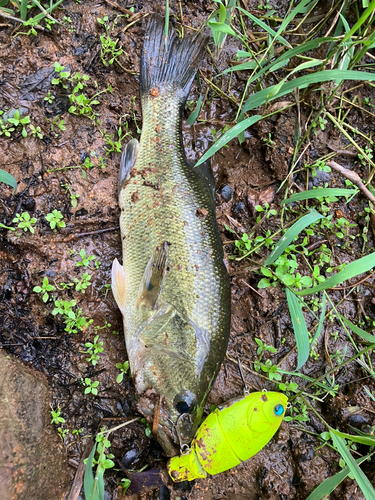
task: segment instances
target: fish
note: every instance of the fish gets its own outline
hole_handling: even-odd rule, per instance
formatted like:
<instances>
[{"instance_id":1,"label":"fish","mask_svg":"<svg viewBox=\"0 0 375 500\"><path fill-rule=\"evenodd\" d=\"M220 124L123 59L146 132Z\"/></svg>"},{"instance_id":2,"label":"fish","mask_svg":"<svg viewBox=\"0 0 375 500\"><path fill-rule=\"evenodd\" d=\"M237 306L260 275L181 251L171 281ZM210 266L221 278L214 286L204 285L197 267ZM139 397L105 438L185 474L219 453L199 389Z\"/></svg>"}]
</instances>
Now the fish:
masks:
<instances>
[{"instance_id":1,"label":"fish","mask_svg":"<svg viewBox=\"0 0 375 500\"><path fill-rule=\"evenodd\" d=\"M143 123L140 141L133 139L127 144L122 154L119 178L119 199L123 262L121 266L116 258L112 266L112 291L123 317L125 340L131 373L138 396L138 408L150 424L153 433L167 456L177 455L192 441L202 417L205 401L226 353L230 328L230 281L223 259L223 247L215 216L215 182L209 163L196 168L187 160L182 139L182 115L192 82L205 52L209 39L203 34L179 39L170 28L166 39L164 21L160 15L151 15L146 29L140 66L140 89Z\"/></svg>"},{"instance_id":2,"label":"fish","mask_svg":"<svg viewBox=\"0 0 375 500\"><path fill-rule=\"evenodd\" d=\"M172 457L167 464L168 473L174 482L204 478L208 475L215 475L236 466L242 462L247 460L256 454L269 442L280 426L287 408L288 399L283 393L261 391L249 394L244 397L230 400L210 413L199 428L189 449L179 457Z\"/></svg>"}]
</instances>

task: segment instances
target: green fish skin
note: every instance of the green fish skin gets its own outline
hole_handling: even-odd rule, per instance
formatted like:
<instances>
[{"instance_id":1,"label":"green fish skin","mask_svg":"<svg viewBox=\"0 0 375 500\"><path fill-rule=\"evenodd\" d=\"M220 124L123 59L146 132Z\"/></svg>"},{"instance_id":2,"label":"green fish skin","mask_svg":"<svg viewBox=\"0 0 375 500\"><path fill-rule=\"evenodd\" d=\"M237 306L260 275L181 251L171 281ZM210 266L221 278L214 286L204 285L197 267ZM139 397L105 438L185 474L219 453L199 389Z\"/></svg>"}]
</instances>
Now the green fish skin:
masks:
<instances>
[{"instance_id":1,"label":"green fish skin","mask_svg":"<svg viewBox=\"0 0 375 500\"><path fill-rule=\"evenodd\" d=\"M124 150L121 162L119 186L120 223L122 239L123 259L122 267L115 259L112 270L112 289L118 305L123 315L126 346L132 375L139 397L138 408L150 423L154 434L168 456L176 455L192 440L201 420L204 402L225 355L230 331L230 282L223 260L222 242L216 225L213 175L208 165L196 169L187 161L183 145L181 128L182 114L191 84L208 42L205 36L180 40L172 33L165 44L164 19L154 14L148 22L142 54L140 82L143 117L143 126L140 141L131 140Z\"/></svg>"}]
</instances>

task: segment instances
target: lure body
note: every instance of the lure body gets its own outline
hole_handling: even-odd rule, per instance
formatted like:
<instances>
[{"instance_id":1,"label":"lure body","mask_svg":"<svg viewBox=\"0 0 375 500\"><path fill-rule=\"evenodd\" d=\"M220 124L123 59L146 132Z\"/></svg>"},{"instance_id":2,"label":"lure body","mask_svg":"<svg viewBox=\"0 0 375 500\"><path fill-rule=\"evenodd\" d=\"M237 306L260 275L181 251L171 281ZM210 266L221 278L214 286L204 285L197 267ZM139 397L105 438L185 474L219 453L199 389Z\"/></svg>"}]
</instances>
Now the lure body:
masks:
<instances>
[{"instance_id":1,"label":"lure body","mask_svg":"<svg viewBox=\"0 0 375 500\"><path fill-rule=\"evenodd\" d=\"M177 482L199 478L205 478L207 474L214 475L229 469L250 458L260 451L271 439L279 427L286 411L287 397L281 393L271 392L257 392L248 395L244 398L231 400L222 410L218 408L210 414L199 428L188 452L178 457L173 457L167 464L168 471L173 481Z\"/></svg>"}]
</instances>

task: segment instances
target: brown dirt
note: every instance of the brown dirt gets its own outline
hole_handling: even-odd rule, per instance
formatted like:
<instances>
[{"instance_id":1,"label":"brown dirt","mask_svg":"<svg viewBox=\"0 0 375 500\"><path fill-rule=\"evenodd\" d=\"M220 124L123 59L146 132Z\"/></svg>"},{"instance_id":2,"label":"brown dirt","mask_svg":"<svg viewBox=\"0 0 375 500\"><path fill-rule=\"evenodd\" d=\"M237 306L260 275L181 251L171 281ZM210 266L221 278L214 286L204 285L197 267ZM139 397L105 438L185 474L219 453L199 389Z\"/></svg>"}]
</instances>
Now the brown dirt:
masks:
<instances>
[{"instance_id":1,"label":"brown dirt","mask_svg":"<svg viewBox=\"0 0 375 500\"><path fill-rule=\"evenodd\" d=\"M14 27L11 21L0 27L0 109L24 107L30 115L32 123L41 127L44 138L23 137L18 132L10 138L0 137L3 169L13 174L19 182L18 193L13 197L10 188L0 184L0 222L9 226L15 214L26 211L39 220L35 234L0 230L0 347L46 375L53 393L53 405L59 404L69 432L65 440L67 461L72 480L85 448L85 436L95 433L100 425L115 426L120 420L137 417L135 393L131 378L126 376L121 384L115 383L118 372L114 365L126 360L120 314L111 293L105 294L104 285L110 283L110 268L114 258L119 257L121 245L118 227L117 182L120 154L105 155L103 138L92 121L85 117L69 114L66 91L38 79L43 69L50 75L55 61L97 81L101 91L110 83L114 94L104 93L95 109L100 114L101 126L109 134L116 134L120 116L134 113L141 126L138 76L124 72L117 64L106 67L101 63L99 38L103 31L95 19L107 15L112 21L117 13L104 1L88 0L80 4L67 0L54 15L61 22L66 15L72 19L75 33L59 25L34 37L12 34ZM225 230L224 223L240 233L249 232L255 224L255 205L269 203L279 210L283 193L275 193L290 169L293 152L296 112L294 108L259 123L246 133L246 140L241 146L235 140L213 157L212 165L216 180L218 221L227 253L233 253L233 235ZM315 451L320 442L297 425L284 423L276 437L254 458L230 471L208 479L180 485L168 484L171 499L198 500L305 499L316 486L339 470L338 455L326 447ZM254 336L279 349L276 355L269 356L274 364L282 361L281 368L290 372L296 367L295 342L284 294L280 288L270 288L256 292L258 262L266 255L264 249L253 261L229 262L232 281L232 330L226 359L210 395L207 408L242 393L242 383L234 359L240 358L244 365L251 366L257 347ZM82 275L82 269L74 266L80 249L96 256L102 265L92 272L92 285L84 294L60 291L54 295L67 300L75 299L85 315L93 319L93 324L84 332L68 336L60 316L52 316L52 303L46 304L32 290L46 275L51 283L69 282ZM234 120L236 110L230 102L210 90L200 118L207 120L191 127L184 123L183 132L188 158L195 161L214 142L210 128L218 129ZM336 382L342 387L340 396L313 403L330 425L349 431L348 407L375 407L353 381L364 376L358 365L350 365L336 374ZM112 437L113 452L128 468L159 467L165 464L161 449L151 437L146 437L143 424L138 421ZM133 4L141 19L121 33L128 23L123 17L116 28L124 52L120 63L137 74L145 24L144 13L163 10L153 2L146 1ZM328 125L313 140L303 161L310 162L333 149L341 149L347 141ZM353 320L361 307L373 321L375 317L373 288L363 287L340 307L340 311ZM214 2L182 2L185 25L199 28L215 8ZM105 348L96 367L85 362L84 344L94 338L94 326L102 327L108 322L111 326L98 331ZM337 323L327 323L324 333L328 350L332 353L344 347L345 339ZM350 261L360 255L362 240L356 238L351 249L340 247L330 236L337 264ZM50 170L82 164L92 150L107 161L106 167L89 169L85 180L79 169ZM365 205L365 200L335 205L348 220L365 225L359 214ZM310 359L303 370L306 375L317 378L327 369L322 339L318 347L321 357L316 361ZM330 499L363 498L354 481L347 478ZM55 209L62 211L68 226L53 232L43 216ZM238 45L229 40L216 62L218 71L225 69L236 52ZM105 476L108 498L122 498L117 486L121 474L111 471ZM369 134L375 127L353 108L349 116L350 123ZM253 373L247 373L247 383L257 389L275 389L273 384ZM87 377L100 382L98 396L86 396L80 379ZM301 117L303 127L315 102L307 94L302 102ZM365 178L365 169L352 157L340 157L343 165L353 169ZM244 74L232 79L234 96L240 96L245 86ZM142 499L168 498L165 489L131 497ZM65 119L65 131L53 130L49 121L59 114ZM320 433L326 429L313 417L305 426L311 433ZM375 96L374 88L364 85L348 95ZM292 181L305 190L306 177L304 169L294 175ZM77 208L72 208L64 183L79 196ZM344 187L342 178L329 174L330 187ZM373 413L362 411L362 424L374 425ZM219 194L226 184L234 191L228 202ZM277 227L271 219L258 228L260 234ZM203 75L209 76L212 64L208 57L202 68ZM56 99L50 106L43 100L49 88ZM290 2L275 2L281 17ZM128 115L129 129L137 138L136 124ZM363 467L371 479L374 461ZM171 12L179 13L179 3L171 1ZM190 99L197 99L198 89L194 82ZM344 295L342 291L333 293L336 302ZM365 382L374 392L375 383L367 378ZM72 434L72 429L84 429L79 437ZM369 231L369 247L374 246L373 234ZM271 146L264 141L270 135L275 143ZM90 96L97 92L92 84L88 89ZM255 11L257 2L247 2ZM346 355L355 354L350 346ZM314 323L307 315L308 327ZM330 335L339 331L337 339Z\"/></svg>"}]
</instances>

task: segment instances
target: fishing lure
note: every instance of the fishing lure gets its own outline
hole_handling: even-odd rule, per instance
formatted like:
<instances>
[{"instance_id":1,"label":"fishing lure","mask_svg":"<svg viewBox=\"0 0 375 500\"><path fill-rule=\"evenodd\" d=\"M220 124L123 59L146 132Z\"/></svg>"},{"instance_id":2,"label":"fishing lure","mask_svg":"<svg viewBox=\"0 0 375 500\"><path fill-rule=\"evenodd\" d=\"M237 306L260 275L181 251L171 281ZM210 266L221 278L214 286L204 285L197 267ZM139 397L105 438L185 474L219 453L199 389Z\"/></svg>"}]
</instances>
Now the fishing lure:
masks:
<instances>
[{"instance_id":1,"label":"fishing lure","mask_svg":"<svg viewBox=\"0 0 375 500\"><path fill-rule=\"evenodd\" d=\"M270 441L282 422L287 406L287 397L282 393L264 391L252 393L244 397L231 400L225 406L218 408L210 414L199 428L189 448L179 456L171 458L167 465L168 472L174 482L207 477L207 474L214 475L229 469L248 459L256 454Z\"/></svg>"}]
</instances>

